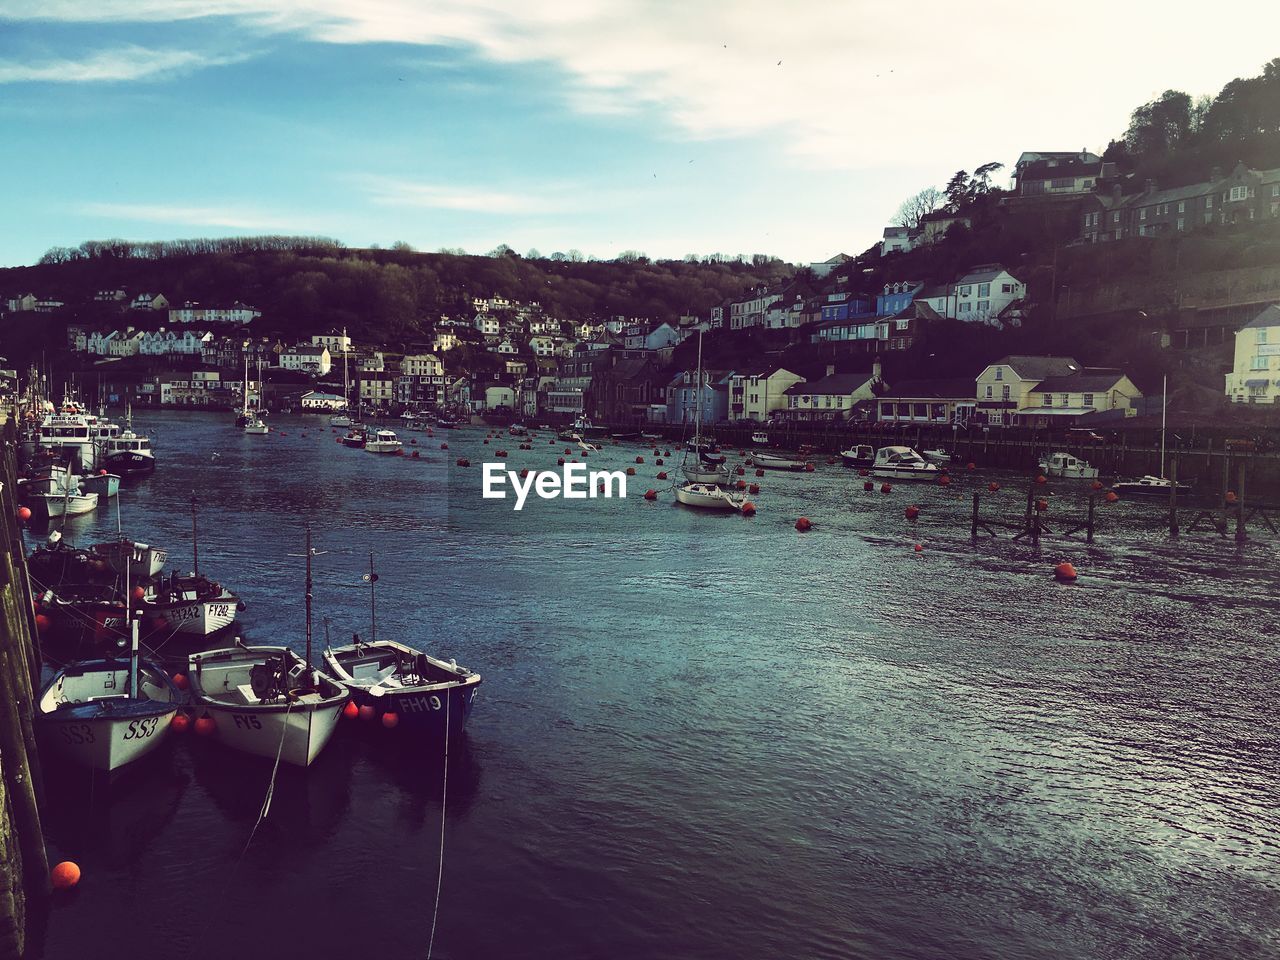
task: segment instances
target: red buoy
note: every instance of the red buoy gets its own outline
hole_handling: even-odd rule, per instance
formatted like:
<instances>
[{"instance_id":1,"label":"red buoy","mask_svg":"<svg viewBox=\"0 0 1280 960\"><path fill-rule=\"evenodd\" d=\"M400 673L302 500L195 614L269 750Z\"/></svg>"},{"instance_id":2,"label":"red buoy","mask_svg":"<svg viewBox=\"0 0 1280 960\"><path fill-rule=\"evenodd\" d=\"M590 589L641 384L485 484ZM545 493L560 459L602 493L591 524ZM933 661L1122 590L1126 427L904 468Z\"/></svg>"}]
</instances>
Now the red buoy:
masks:
<instances>
[{"instance_id":1,"label":"red buoy","mask_svg":"<svg viewBox=\"0 0 1280 960\"><path fill-rule=\"evenodd\" d=\"M815 468L814 464L810 462L805 464L804 472L814 472Z\"/></svg>"},{"instance_id":2,"label":"red buoy","mask_svg":"<svg viewBox=\"0 0 1280 960\"><path fill-rule=\"evenodd\" d=\"M666 460L660 457L655 460L656 465L663 466Z\"/></svg>"},{"instance_id":3,"label":"red buoy","mask_svg":"<svg viewBox=\"0 0 1280 960\"><path fill-rule=\"evenodd\" d=\"M1112 503L1116 502L1119 498L1117 494L1113 491L1108 491L1104 498L1107 503Z\"/></svg>"},{"instance_id":4,"label":"red buoy","mask_svg":"<svg viewBox=\"0 0 1280 960\"><path fill-rule=\"evenodd\" d=\"M742 466L738 466L735 471L737 475L741 476L745 474L745 468Z\"/></svg>"},{"instance_id":5,"label":"red buoy","mask_svg":"<svg viewBox=\"0 0 1280 960\"><path fill-rule=\"evenodd\" d=\"M938 481L939 485L945 486L950 485L951 481L950 476L945 473L939 476Z\"/></svg>"},{"instance_id":6,"label":"red buoy","mask_svg":"<svg viewBox=\"0 0 1280 960\"><path fill-rule=\"evenodd\" d=\"M655 490L649 489L644 493L644 498L649 501L653 501L657 499L657 494Z\"/></svg>"},{"instance_id":7,"label":"red buoy","mask_svg":"<svg viewBox=\"0 0 1280 960\"><path fill-rule=\"evenodd\" d=\"M465 458L458 458L456 461L456 465L459 467L468 467L470 463L469 459Z\"/></svg>"},{"instance_id":8,"label":"red buoy","mask_svg":"<svg viewBox=\"0 0 1280 960\"><path fill-rule=\"evenodd\" d=\"M38 632L43 634L48 632L52 625L51 619L46 614L37 614L35 618L35 624Z\"/></svg>"},{"instance_id":9,"label":"red buoy","mask_svg":"<svg viewBox=\"0 0 1280 960\"><path fill-rule=\"evenodd\" d=\"M180 690L185 690L189 688L189 681L187 676L183 673L179 672L172 675L172 680L175 686Z\"/></svg>"},{"instance_id":10,"label":"red buoy","mask_svg":"<svg viewBox=\"0 0 1280 960\"><path fill-rule=\"evenodd\" d=\"M529 474L529 470L526 468L522 468L519 473L519 478L523 479L527 478Z\"/></svg>"},{"instance_id":11,"label":"red buoy","mask_svg":"<svg viewBox=\"0 0 1280 960\"><path fill-rule=\"evenodd\" d=\"M132 596L134 600L142 600L145 595L145 590L140 586L135 586L132 591Z\"/></svg>"},{"instance_id":12,"label":"red buoy","mask_svg":"<svg viewBox=\"0 0 1280 960\"><path fill-rule=\"evenodd\" d=\"M398 713L392 711L388 711L382 715L381 722L384 728L391 729L397 727L400 720Z\"/></svg>"},{"instance_id":13,"label":"red buoy","mask_svg":"<svg viewBox=\"0 0 1280 960\"><path fill-rule=\"evenodd\" d=\"M1096 491L1103 489L1103 484L1098 480L1094 480L1092 484L1091 483L1091 488Z\"/></svg>"},{"instance_id":14,"label":"red buoy","mask_svg":"<svg viewBox=\"0 0 1280 960\"><path fill-rule=\"evenodd\" d=\"M25 522L31 519L32 512L27 506L20 506L17 511L17 516L20 521Z\"/></svg>"},{"instance_id":15,"label":"red buoy","mask_svg":"<svg viewBox=\"0 0 1280 960\"><path fill-rule=\"evenodd\" d=\"M803 516L798 518L795 524L795 529L800 532L806 532L812 529L812 522L806 517Z\"/></svg>"},{"instance_id":16,"label":"red buoy","mask_svg":"<svg viewBox=\"0 0 1280 960\"><path fill-rule=\"evenodd\" d=\"M762 469L755 469L755 476L758 478L763 478L765 475L765 471Z\"/></svg>"},{"instance_id":17,"label":"red buoy","mask_svg":"<svg viewBox=\"0 0 1280 960\"><path fill-rule=\"evenodd\" d=\"M1073 582L1077 580L1078 576L1076 569L1070 562L1061 562L1055 566L1054 571L1055 578L1063 582Z\"/></svg>"},{"instance_id":18,"label":"red buoy","mask_svg":"<svg viewBox=\"0 0 1280 960\"><path fill-rule=\"evenodd\" d=\"M368 704L363 704L358 709L358 714L360 719L364 721L372 721L376 715L376 712L372 706Z\"/></svg>"},{"instance_id":19,"label":"red buoy","mask_svg":"<svg viewBox=\"0 0 1280 960\"><path fill-rule=\"evenodd\" d=\"M420 451L414 450L410 456L415 459L420 459Z\"/></svg>"},{"instance_id":20,"label":"red buoy","mask_svg":"<svg viewBox=\"0 0 1280 960\"><path fill-rule=\"evenodd\" d=\"M866 468L859 468L858 473L859 476L865 477L869 475L869 470Z\"/></svg>"},{"instance_id":21,"label":"red buoy","mask_svg":"<svg viewBox=\"0 0 1280 960\"><path fill-rule=\"evenodd\" d=\"M558 457L557 460L557 465L563 466L566 462L563 457Z\"/></svg>"},{"instance_id":22,"label":"red buoy","mask_svg":"<svg viewBox=\"0 0 1280 960\"><path fill-rule=\"evenodd\" d=\"M967 470L972 471L976 469L976 464L971 461L967 463Z\"/></svg>"},{"instance_id":23,"label":"red buoy","mask_svg":"<svg viewBox=\"0 0 1280 960\"><path fill-rule=\"evenodd\" d=\"M636 472L634 467L628 467L626 470L626 476L635 476Z\"/></svg>"},{"instance_id":24,"label":"red buoy","mask_svg":"<svg viewBox=\"0 0 1280 960\"><path fill-rule=\"evenodd\" d=\"M741 480L736 481L735 488L740 491L745 490L747 486L746 481L739 479Z\"/></svg>"},{"instance_id":25,"label":"red buoy","mask_svg":"<svg viewBox=\"0 0 1280 960\"><path fill-rule=\"evenodd\" d=\"M892 487L890 483L886 482L881 484L880 491L882 493L887 494L892 491Z\"/></svg>"},{"instance_id":26,"label":"red buoy","mask_svg":"<svg viewBox=\"0 0 1280 960\"><path fill-rule=\"evenodd\" d=\"M170 727L175 734L184 734L190 729L191 723L190 718L184 713L179 712L175 714L170 723Z\"/></svg>"},{"instance_id":27,"label":"red buoy","mask_svg":"<svg viewBox=\"0 0 1280 960\"><path fill-rule=\"evenodd\" d=\"M748 492L754 495L760 493L760 485L756 483L749 484Z\"/></svg>"},{"instance_id":28,"label":"red buoy","mask_svg":"<svg viewBox=\"0 0 1280 960\"><path fill-rule=\"evenodd\" d=\"M440 446L441 451L442 450L447 450L448 448L448 444L442 442Z\"/></svg>"},{"instance_id":29,"label":"red buoy","mask_svg":"<svg viewBox=\"0 0 1280 960\"><path fill-rule=\"evenodd\" d=\"M1036 477L1035 480L1036 483L1042 485L1047 483L1047 477L1042 474Z\"/></svg>"},{"instance_id":30,"label":"red buoy","mask_svg":"<svg viewBox=\"0 0 1280 960\"><path fill-rule=\"evenodd\" d=\"M644 463L644 456L636 456L635 463L640 464Z\"/></svg>"},{"instance_id":31,"label":"red buoy","mask_svg":"<svg viewBox=\"0 0 1280 960\"><path fill-rule=\"evenodd\" d=\"M1000 485L997 482L991 481L988 486L989 491L996 492L1000 489Z\"/></svg>"},{"instance_id":32,"label":"red buoy","mask_svg":"<svg viewBox=\"0 0 1280 960\"><path fill-rule=\"evenodd\" d=\"M661 471L656 475L656 479L663 480L668 479L668 473L665 471Z\"/></svg>"},{"instance_id":33,"label":"red buoy","mask_svg":"<svg viewBox=\"0 0 1280 960\"><path fill-rule=\"evenodd\" d=\"M1225 502L1229 504L1233 504L1237 502L1237 494L1233 491L1228 490L1225 496Z\"/></svg>"},{"instance_id":34,"label":"red buoy","mask_svg":"<svg viewBox=\"0 0 1280 960\"><path fill-rule=\"evenodd\" d=\"M756 511L756 506L750 501L746 501L741 508L741 512L744 516L751 517L755 515Z\"/></svg>"},{"instance_id":35,"label":"red buoy","mask_svg":"<svg viewBox=\"0 0 1280 960\"><path fill-rule=\"evenodd\" d=\"M216 730L216 721L210 716L206 714L196 719L194 726L194 731L198 736L207 737L213 735Z\"/></svg>"},{"instance_id":36,"label":"red buoy","mask_svg":"<svg viewBox=\"0 0 1280 960\"><path fill-rule=\"evenodd\" d=\"M359 709L354 701L348 701L344 707L342 713L343 717L349 720L353 720L359 717Z\"/></svg>"},{"instance_id":37,"label":"red buoy","mask_svg":"<svg viewBox=\"0 0 1280 960\"><path fill-rule=\"evenodd\" d=\"M904 512L906 519L910 520L914 520L918 518L921 509L916 505L909 505Z\"/></svg>"},{"instance_id":38,"label":"red buoy","mask_svg":"<svg viewBox=\"0 0 1280 960\"><path fill-rule=\"evenodd\" d=\"M81 870L76 863L69 861L63 861L54 866L51 871L50 878L53 888L57 890L68 890L77 885L81 877Z\"/></svg>"},{"instance_id":39,"label":"red buoy","mask_svg":"<svg viewBox=\"0 0 1280 960\"><path fill-rule=\"evenodd\" d=\"M875 487L874 482L870 480L864 481L864 485L863 490L869 492L874 491Z\"/></svg>"},{"instance_id":40,"label":"red buoy","mask_svg":"<svg viewBox=\"0 0 1280 960\"><path fill-rule=\"evenodd\" d=\"M1048 510L1049 505L1047 500L1043 499L1038 499L1035 504L1037 511L1044 512Z\"/></svg>"},{"instance_id":41,"label":"red buoy","mask_svg":"<svg viewBox=\"0 0 1280 960\"><path fill-rule=\"evenodd\" d=\"M914 546L914 552L923 552L924 548L922 544L916 543Z\"/></svg>"}]
</instances>

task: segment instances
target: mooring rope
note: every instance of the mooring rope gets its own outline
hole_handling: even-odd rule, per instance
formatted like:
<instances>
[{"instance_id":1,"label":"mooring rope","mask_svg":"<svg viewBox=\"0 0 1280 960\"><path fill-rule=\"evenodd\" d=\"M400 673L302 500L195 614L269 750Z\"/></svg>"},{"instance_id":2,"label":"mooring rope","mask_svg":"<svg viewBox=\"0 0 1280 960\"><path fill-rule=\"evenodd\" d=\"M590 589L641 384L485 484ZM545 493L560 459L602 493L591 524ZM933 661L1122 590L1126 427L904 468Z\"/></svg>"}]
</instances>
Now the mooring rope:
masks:
<instances>
[{"instance_id":1,"label":"mooring rope","mask_svg":"<svg viewBox=\"0 0 1280 960\"><path fill-rule=\"evenodd\" d=\"M451 700L452 686L446 688L446 696L445 711L446 715L441 807L441 821L437 884L427 959L431 960L434 944L442 884L444 857L447 794L448 760L451 712Z\"/></svg>"},{"instance_id":2,"label":"mooring rope","mask_svg":"<svg viewBox=\"0 0 1280 960\"><path fill-rule=\"evenodd\" d=\"M259 826L268 814L273 797L274 788L282 754L283 746L287 732L289 716L293 705L293 701L289 701L286 706L281 736L264 800L257 819L250 833L239 859L243 859L249 848Z\"/></svg>"}]
</instances>

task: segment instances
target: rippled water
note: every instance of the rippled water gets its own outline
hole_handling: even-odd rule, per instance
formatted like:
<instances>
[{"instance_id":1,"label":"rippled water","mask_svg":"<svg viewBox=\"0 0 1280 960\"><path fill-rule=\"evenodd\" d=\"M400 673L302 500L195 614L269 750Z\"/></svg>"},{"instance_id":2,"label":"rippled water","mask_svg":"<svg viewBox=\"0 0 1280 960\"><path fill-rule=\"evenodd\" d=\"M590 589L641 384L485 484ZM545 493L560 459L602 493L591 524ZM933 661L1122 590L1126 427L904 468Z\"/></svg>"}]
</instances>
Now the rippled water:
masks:
<instances>
[{"instance_id":1,"label":"rippled water","mask_svg":"<svg viewBox=\"0 0 1280 960\"><path fill-rule=\"evenodd\" d=\"M478 498L484 429L418 437L422 458L388 459L338 447L318 418L281 419L285 435L243 437L219 416L163 412L145 418L159 433L160 470L122 500L126 531L169 547L180 567L190 564L190 493L200 496L200 567L242 593L245 638L301 645L301 529L310 523L317 542L317 616L332 618L335 641L368 628L368 597L359 577L377 552L379 629L471 667L485 676L464 746L450 756L436 957L1038 957L1280 956L1277 540L1267 534L1242 545L1201 532L1171 544L1147 505L1100 507L1098 542L968 540L969 497L979 488L1001 518L1015 520L1025 502L1025 478L979 471L945 487L866 493L854 471L822 464L814 475L766 475L755 518L706 515L672 505L649 448L614 446L590 462L624 467L644 455L628 500L533 502L520 513ZM47 957L425 957L431 932L442 824L443 758L350 723L310 771L282 771L269 815L246 848L270 776L269 763L187 739L110 784L50 771L52 855L82 864L81 888L55 905L35 954ZM512 467L553 465L563 446L503 439ZM1049 519L1082 515L1086 489L1068 482L1054 489ZM115 529L106 510L69 526L72 540ZM1049 573L1064 558L1081 570L1077 585L1056 585ZM803 536L791 527L801 513L816 522ZM924 509L914 524L901 511L913 501Z\"/></svg>"}]
</instances>

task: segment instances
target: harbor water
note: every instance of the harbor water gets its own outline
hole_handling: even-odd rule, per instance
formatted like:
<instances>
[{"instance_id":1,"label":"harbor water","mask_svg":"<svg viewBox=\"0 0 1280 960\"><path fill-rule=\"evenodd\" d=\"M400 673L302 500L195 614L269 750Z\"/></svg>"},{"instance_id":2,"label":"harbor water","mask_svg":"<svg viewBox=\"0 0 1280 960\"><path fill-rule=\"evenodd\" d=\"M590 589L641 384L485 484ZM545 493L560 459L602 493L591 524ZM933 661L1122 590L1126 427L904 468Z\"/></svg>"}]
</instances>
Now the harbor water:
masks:
<instances>
[{"instance_id":1,"label":"harbor water","mask_svg":"<svg viewBox=\"0 0 1280 960\"><path fill-rule=\"evenodd\" d=\"M46 765L50 859L78 861L85 877L31 935L35 958L425 957L434 932L433 956L457 958L1127 958L1280 956L1280 548L1262 532L1243 544L1202 531L1170 541L1149 504L1099 506L1097 540L969 538L969 502L978 489L989 512L1016 521L1025 506L1026 476L960 469L953 484L866 492L856 471L821 461L813 474L745 475L761 485L755 518L700 513L674 504L649 447L625 443L591 455L592 466L636 469L626 499L482 501L480 464L505 448L510 468L554 468L566 445L504 436L484 445L485 428L401 435L420 456L382 457L339 446L322 417L280 417L269 436L243 436L224 414L163 412L136 418L156 433L158 471L120 495L124 532L171 550L171 568L191 569L191 495L198 497L199 567L245 600L239 631L247 641L303 647L303 530L313 529L317 648L327 627L335 644L370 634L369 553L377 555L377 631L474 669L484 677L466 735L445 758L381 728L349 720L310 770L282 769L260 824L273 764L188 735L108 782ZM1084 517L1087 482L1050 483L1049 526ZM116 531L115 507L66 521L65 539L83 545ZM1062 559L1077 566L1078 583L1056 584L1051 570Z\"/></svg>"}]
</instances>

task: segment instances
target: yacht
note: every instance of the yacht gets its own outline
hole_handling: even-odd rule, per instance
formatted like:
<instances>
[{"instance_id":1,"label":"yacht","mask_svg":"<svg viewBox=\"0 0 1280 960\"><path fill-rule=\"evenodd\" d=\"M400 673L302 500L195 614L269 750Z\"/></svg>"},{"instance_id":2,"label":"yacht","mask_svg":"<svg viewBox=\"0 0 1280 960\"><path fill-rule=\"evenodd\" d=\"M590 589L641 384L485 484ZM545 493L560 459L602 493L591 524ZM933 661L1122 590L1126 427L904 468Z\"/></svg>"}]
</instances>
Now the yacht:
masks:
<instances>
[{"instance_id":1,"label":"yacht","mask_svg":"<svg viewBox=\"0 0 1280 960\"><path fill-rule=\"evenodd\" d=\"M687 482L674 488L674 493L678 503L708 509L741 511L746 498L714 483Z\"/></svg>"},{"instance_id":2,"label":"yacht","mask_svg":"<svg viewBox=\"0 0 1280 960\"><path fill-rule=\"evenodd\" d=\"M1175 488L1178 495L1184 495L1191 492L1191 488L1188 484L1176 483L1168 478L1146 475L1138 479L1117 482L1111 485L1111 490L1123 497L1168 497Z\"/></svg>"},{"instance_id":3,"label":"yacht","mask_svg":"<svg viewBox=\"0 0 1280 960\"><path fill-rule=\"evenodd\" d=\"M1096 479L1099 475L1099 470L1084 460L1062 451L1055 451L1040 459L1038 465L1040 470L1045 476L1069 479Z\"/></svg>"},{"instance_id":4,"label":"yacht","mask_svg":"<svg viewBox=\"0 0 1280 960\"><path fill-rule=\"evenodd\" d=\"M802 471L806 469L807 461L794 459L756 451L752 451L751 459L755 466L766 469L793 471Z\"/></svg>"},{"instance_id":5,"label":"yacht","mask_svg":"<svg viewBox=\"0 0 1280 960\"><path fill-rule=\"evenodd\" d=\"M910 447L900 446L889 446L878 449L871 471L874 476L886 479L921 481L935 480L942 474L938 466L925 460L921 455Z\"/></svg>"},{"instance_id":6,"label":"yacht","mask_svg":"<svg viewBox=\"0 0 1280 960\"><path fill-rule=\"evenodd\" d=\"M840 453L844 464L851 467L869 469L875 464L875 448L870 445L856 445Z\"/></svg>"},{"instance_id":7,"label":"yacht","mask_svg":"<svg viewBox=\"0 0 1280 960\"><path fill-rule=\"evenodd\" d=\"M365 441L364 448L367 452L388 455L394 455L402 452L403 445L394 432L387 429L378 429L372 438Z\"/></svg>"}]
</instances>

